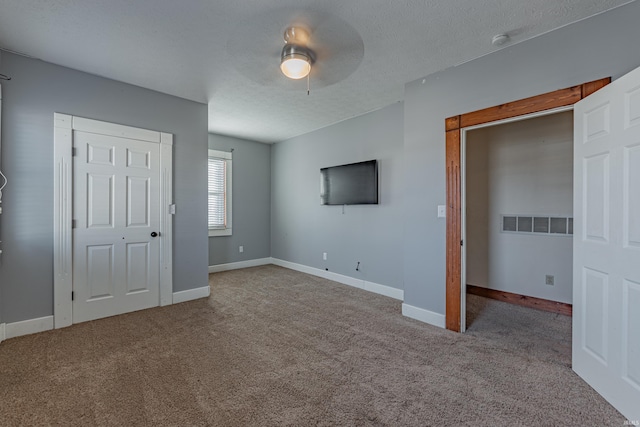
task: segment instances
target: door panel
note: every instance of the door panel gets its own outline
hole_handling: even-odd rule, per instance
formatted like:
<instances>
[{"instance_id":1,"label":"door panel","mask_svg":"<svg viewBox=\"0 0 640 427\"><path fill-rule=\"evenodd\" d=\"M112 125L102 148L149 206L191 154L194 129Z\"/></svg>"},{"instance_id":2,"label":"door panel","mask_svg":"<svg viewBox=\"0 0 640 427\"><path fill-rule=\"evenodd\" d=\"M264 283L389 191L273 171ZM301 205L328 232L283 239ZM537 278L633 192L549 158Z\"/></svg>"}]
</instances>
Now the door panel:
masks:
<instances>
[{"instance_id":1,"label":"door panel","mask_svg":"<svg viewBox=\"0 0 640 427\"><path fill-rule=\"evenodd\" d=\"M624 244L627 246L632 246L640 248L640 144L638 144L624 149L624 187L623 191L624 219L623 230Z\"/></svg>"},{"instance_id":2,"label":"door panel","mask_svg":"<svg viewBox=\"0 0 640 427\"><path fill-rule=\"evenodd\" d=\"M603 105L597 106L584 114L584 143L587 144L598 140L598 138L608 135L610 131L610 107L608 102Z\"/></svg>"},{"instance_id":3,"label":"door panel","mask_svg":"<svg viewBox=\"0 0 640 427\"><path fill-rule=\"evenodd\" d=\"M86 198L87 200L87 221L86 219L87 228L113 228L114 201L113 198L114 184L113 186L114 175L87 174Z\"/></svg>"},{"instance_id":4,"label":"door panel","mask_svg":"<svg viewBox=\"0 0 640 427\"><path fill-rule=\"evenodd\" d=\"M640 88L636 88L627 92L625 95L625 128L628 128L632 126L640 125Z\"/></svg>"},{"instance_id":5,"label":"door panel","mask_svg":"<svg viewBox=\"0 0 640 427\"><path fill-rule=\"evenodd\" d=\"M640 311L640 195L640 69L636 69L574 105L574 226L574 264L573 369L625 416L630 420L640 420Z\"/></svg>"},{"instance_id":6,"label":"door panel","mask_svg":"<svg viewBox=\"0 0 640 427\"><path fill-rule=\"evenodd\" d=\"M146 177L133 177L129 176L127 179L127 227L150 227L150 179Z\"/></svg>"},{"instance_id":7,"label":"door panel","mask_svg":"<svg viewBox=\"0 0 640 427\"><path fill-rule=\"evenodd\" d=\"M149 169L151 165L150 164L150 152L130 149L127 149L127 166L131 168Z\"/></svg>"},{"instance_id":8,"label":"door panel","mask_svg":"<svg viewBox=\"0 0 640 427\"><path fill-rule=\"evenodd\" d=\"M115 245L92 245L86 247L86 280L89 291L88 300L110 297L114 297L114 278L115 274L114 257L113 250ZM79 258L77 262L83 262ZM84 279L79 276L78 280Z\"/></svg>"},{"instance_id":9,"label":"door panel","mask_svg":"<svg viewBox=\"0 0 640 427\"><path fill-rule=\"evenodd\" d=\"M638 390L640 390L640 359L638 356L640 353L640 335L634 332L638 329L634 329L634 325L640 325L640 310L637 309L640 307L640 283L625 280L624 287L624 294L623 327L624 345L623 376L625 380Z\"/></svg>"},{"instance_id":10,"label":"door panel","mask_svg":"<svg viewBox=\"0 0 640 427\"><path fill-rule=\"evenodd\" d=\"M74 215L76 225L73 231L74 259L74 273L73 286L75 297L73 304L73 319L75 323L151 307L159 305L159 237L151 237L151 233L159 230L159 147L156 143L86 132L73 131L73 143L77 152L74 158Z\"/></svg>"},{"instance_id":11,"label":"door panel","mask_svg":"<svg viewBox=\"0 0 640 427\"><path fill-rule=\"evenodd\" d=\"M609 208L609 155L607 153L584 159L584 180L585 184L584 203L584 239L603 242L608 242L608 228L609 220L608 216Z\"/></svg>"},{"instance_id":12,"label":"door panel","mask_svg":"<svg viewBox=\"0 0 640 427\"><path fill-rule=\"evenodd\" d=\"M588 268L584 268L583 280L582 283L584 287L583 294L585 310L582 313L585 326L584 331L584 347L588 351L606 367L607 361L607 330L608 308L608 275Z\"/></svg>"},{"instance_id":13,"label":"door panel","mask_svg":"<svg viewBox=\"0 0 640 427\"><path fill-rule=\"evenodd\" d=\"M127 293L144 291L148 290L149 273L148 268L149 268L150 246L149 242L143 242L139 243L127 243L127 275L126 279L127 287Z\"/></svg>"},{"instance_id":14,"label":"door panel","mask_svg":"<svg viewBox=\"0 0 640 427\"><path fill-rule=\"evenodd\" d=\"M101 165L114 166L114 152L115 148L111 144L102 145L102 146L95 143L89 142L87 145L87 163L94 165Z\"/></svg>"}]
</instances>

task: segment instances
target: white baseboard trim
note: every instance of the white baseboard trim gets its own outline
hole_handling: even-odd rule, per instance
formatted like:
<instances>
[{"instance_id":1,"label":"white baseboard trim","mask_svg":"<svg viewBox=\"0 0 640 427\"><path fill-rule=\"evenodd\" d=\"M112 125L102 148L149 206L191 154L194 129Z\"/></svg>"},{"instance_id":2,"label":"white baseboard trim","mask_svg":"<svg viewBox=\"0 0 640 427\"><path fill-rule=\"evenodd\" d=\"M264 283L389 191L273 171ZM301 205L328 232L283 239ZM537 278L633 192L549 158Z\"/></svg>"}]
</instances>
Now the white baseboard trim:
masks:
<instances>
[{"instance_id":1,"label":"white baseboard trim","mask_svg":"<svg viewBox=\"0 0 640 427\"><path fill-rule=\"evenodd\" d=\"M328 271L291 262L273 258L273 264L312 275L341 283L347 285L361 289L364 289L364 281L360 279L356 279L351 277Z\"/></svg>"},{"instance_id":2,"label":"white baseboard trim","mask_svg":"<svg viewBox=\"0 0 640 427\"><path fill-rule=\"evenodd\" d=\"M272 258L268 257L267 258L255 259L237 262L231 263L221 264L208 266L209 273L214 273L219 272L239 269L252 267L271 264L272 262Z\"/></svg>"},{"instance_id":3,"label":"white baseboard trim","mask_svg":"<svg viewBox=\"0 0 640 427\"><path fill-rule=\"evenodd\" d=\"M445 316L441 314L430 311L406 304L402 303L402 314L407 317L426 323L442 328L445 328Z\"/></svg>"},{"instance_id":4,"label":"white baseboard trim","mask_svg":"<svg viewBox=\"0 0 640 427\"><path fill-rule=\"evenodd\" d=\"M387 286L378 284L372 282L364 281L364 288L362 289L379 294L398 300L403 301L404 299L404 291L400 289L394 288Z\"/></svg>"},{"instance_id":5,"label":"white baseboard trim","mask_svg":"<svg viewBox=\"0 0 640 427\"><path fill-rule=\"evenodd\" d=\"M203 298L209 297L210 293L210 289L209 285L204 287L198 288L183 291L175 292L173 294L173 304L175 304L193 300Z\"/></svg>"},{"instance_id":6,"label":"white baseboard trim","mask_svg":"<svg viewBox=\"0 0 640 427\"><path fill-rule=\"evenodd\" d=\"M5 330L5 324L3 323L1 324L0 325L0 342L1 342L6 339Z\"/></svg>"},{"instance_id":7,"label":"white baseboard trim","mask_svg":"<svg viewBox=\"0 0 640 427\"><path fill-rule=\"evenodd\" d=\"M274 258L272 258L272 263L276 265L334 281L350 286L396 299L402 301L404 298L404 294L403 290L383 285L354 278L336 273L315 268Z\"/></svg>"},{"instance_id":8,"label":"white baseboard trim","mask_svg":"<svg viewBox=\"0 0 640 427\"><path fill-rule=\"evenodd\" d=\"M4 338L7 339L41 332L51 330L54 328L54 316L47 316L44 317L11 323L4 324Z\"/></svg>"}]
</instances>

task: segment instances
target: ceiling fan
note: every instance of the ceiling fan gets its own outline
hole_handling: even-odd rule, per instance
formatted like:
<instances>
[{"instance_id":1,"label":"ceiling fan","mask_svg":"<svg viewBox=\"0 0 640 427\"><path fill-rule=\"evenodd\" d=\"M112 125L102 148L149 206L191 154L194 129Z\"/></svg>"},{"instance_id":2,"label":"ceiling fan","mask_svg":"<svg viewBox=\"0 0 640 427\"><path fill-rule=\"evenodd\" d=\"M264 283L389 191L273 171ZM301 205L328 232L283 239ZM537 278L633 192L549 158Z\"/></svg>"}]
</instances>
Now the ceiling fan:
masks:
<instances>
[{"instance_id":1,"label":"ceiling fan","mask_svg":"<svg viewBox=\"0 0 640 427\"><path fill-rule=\"evenodd\" d=\"M336 83L345 79L359 67L364 55L364 46L361 36L349 23L333 15L315 10L303 10L292 14L290 9L277 8L266 13L261 13L237 25L230 34L227 44L227 50L229 61L242 75L263 86L274 87L284 90L300 90L305 77L311 77L314 88L319 89Z\"/></svg>"}]
</instances>

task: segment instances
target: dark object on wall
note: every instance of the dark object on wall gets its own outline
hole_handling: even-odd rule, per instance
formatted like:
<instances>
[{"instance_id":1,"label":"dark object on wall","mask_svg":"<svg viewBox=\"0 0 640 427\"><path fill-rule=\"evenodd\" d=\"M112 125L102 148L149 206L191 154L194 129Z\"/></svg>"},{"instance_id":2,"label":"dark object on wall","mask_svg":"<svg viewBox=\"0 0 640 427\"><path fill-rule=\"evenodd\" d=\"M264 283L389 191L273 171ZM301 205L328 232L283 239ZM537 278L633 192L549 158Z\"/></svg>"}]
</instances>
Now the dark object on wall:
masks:
<instances>
[{"instance_id":1,"label":"dark object on wall","mask_svg":"<svg viewBox=\"0 0 640 427\"><path fill-rule=\"evenodd\" d=\"M342 205L375 204L379 204L378 189L378 160L371 160L362 162L330 167L321 169L321 189L320 193L322 205Z\"/></svg>"}]
</instances>

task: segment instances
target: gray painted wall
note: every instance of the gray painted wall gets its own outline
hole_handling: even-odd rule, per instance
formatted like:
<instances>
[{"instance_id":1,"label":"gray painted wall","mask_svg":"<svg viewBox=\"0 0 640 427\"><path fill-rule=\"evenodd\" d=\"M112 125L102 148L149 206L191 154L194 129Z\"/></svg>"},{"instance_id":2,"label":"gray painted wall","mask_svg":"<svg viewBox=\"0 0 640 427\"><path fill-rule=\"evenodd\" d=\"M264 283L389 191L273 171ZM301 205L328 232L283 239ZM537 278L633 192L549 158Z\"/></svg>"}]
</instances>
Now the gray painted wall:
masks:
<instances>
[{"instance_id":1,"label":"gray painted wall","mask_svg":"<svg viewBox=\"0 0 640 427\"><path fill-rule=\"evenodd\" d=\"M209 148L224 151L233 150L232 187L232 236L225 236L209 237L209 265L214 265L237 262L248 260L270 257L271 235L270 225L271 211L271 188L270 184L271 168L271 145L214 134L209 134ZM239 248L242 244L244 252L240 253Z\"/></svg>"},{"instance_id":2,"label":"gray painted wall","mask_svg":"<svg viewBox=\"0 0 640 427\"><path fill-rule=\"evenodd\" d=\"M531 233L502 233L502 215L513 214L572 217L573 208L573 113L569 111L561 113L472 130L466 134L466 217L467 283L473 285L566 303L572 303L572 235L562 235ZM555 282L553 286L545 284L545 275L554 275Z\"/></svg>"},{"instance_id":3,"label":"gray painted wall","mask_svg":"<svg viewBox=\"0 0 640 427\"><path fill-rule=\"evenodd\" d=\"M0 259L0 281L2 322L12 322L52 315L53 311L53 113L58 112L160 131L174 133L174 200L177 205L177 213L174 218L174 292L208 285L206 203L207 105L197 103L17 55L1 52L1 72L12 77L11 82L3 82L2 167L10 181L3 195L4 214L0 215L3 254Z\"/></svg>"},{"instance_id":4,"label":"gray painted wall","mask_svg":"<svg viewBox=\"0 0 640 427\"><path fill-rule=\"evenodd\" d=\"M404 116L404 187L405 209L404 262L405 300L407 304L444 314L445 310L445 222L435 217L436 205L445 203L445 160L444 118L516 100L608 76L616 78L639 66L640 60L636 54L640 31L640 2L634 2L614 10L560 29L534 39L506 48L495 53L427 77L424 85L421 79L405 85Z\"/></svg>"},{"instance_id":5,"label":"gray painted wall","mask_svg":"<svg viewBox=\"0 0 640 427\"><path fill-rule=\"evenodd\" d=\"M276 144L272 148L272 176L271 255L276 258L313 267L396 288L402 289L402 198L403 104L397 103L381 110ZM379 159L380 205L347 206L343 212L343 206L320 206L320 168L361 161ZM322 253L327 252L327 261L323 261ZM354 269L360 260L360 272Z\"/></svg>"}]
</instances>

